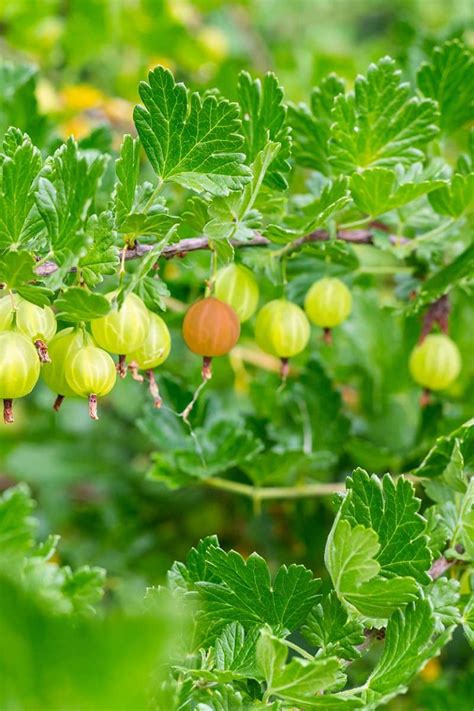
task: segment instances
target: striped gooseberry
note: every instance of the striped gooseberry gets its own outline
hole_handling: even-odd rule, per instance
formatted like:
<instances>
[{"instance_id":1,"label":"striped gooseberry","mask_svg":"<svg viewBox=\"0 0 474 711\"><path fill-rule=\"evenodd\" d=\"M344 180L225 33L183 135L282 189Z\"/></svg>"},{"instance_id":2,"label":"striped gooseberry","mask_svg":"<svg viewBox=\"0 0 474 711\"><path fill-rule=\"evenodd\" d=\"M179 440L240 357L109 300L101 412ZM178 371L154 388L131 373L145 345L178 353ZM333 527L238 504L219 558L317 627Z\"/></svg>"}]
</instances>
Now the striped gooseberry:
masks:
<instances>
[{"instance_id":1,"label":"striped gooseberry","mask_svg":"<svg viewBox=\"0 0 474 711\"><path fill-rule=\"evenodd\" d=\"M256 280L252 272L247 267L240 265L232 264L218 271L215 282L215 294L216 298L230 305L234 310L241 322L245 321L252 317L257 308L259 299L259 288Z\"/></svg>"},{"instance_id":2,"label":"striped gooseberry","mask_svg":"<svg viewBox=\"0 0 474 711\"><path fill-rule=\"evenodd\" d=\"M23 333L27 338L31 339L35 346L41 361L45 363L50 361L47 344L55 335L57 328L57 322L53 310L48 306L42 307L29 302L24 299L19 298L16 307L16 325L19 331Z\"/></svg>"},{"instance_id":3,"label":"striped gooseberry","mask_svg":"<svg viewBox=\"0 0 474 711\"><path fill-rule=\"evenodd\" d=\"M351 293L345 284L340 279L331 277L326 277L317 281L311 286L306 295L304 305L305 310L310 320L316 325L325 329L327 340L330 340L329 329L339 325L348 317L352 309L352 297Z\"/></svg>"},{"instance_id":4,"label":"striped gooseberry","mask_svg":"<svg viewBox=\"0 0 474 711\"><path fill-rule=\"evenodd\" d=\"M119 308L115 300L116 292L112 292L106 296L112 303L112 309L106 316L91 321L91 329L95 340L99 346L110 353L118 354L120 359L118 369L122 378L126 375L125 358L129 354L141 347L147 335L149 324L149 312L142 300L133 293L129 293Z\"/></svg>"},{"instance_id":5,"label":"striped gooseberry","mask_svg":"<svg viewBox=\"0 0 474 711\"><path fill-rule=\"evenodd\" d=\"M296 355L303 351L309 341L310 333L310 325L304 311L297 305L285 299L276 299L266 304L259 312L256 319L255 328L256 341L260 348L268 353L279 357L282 361L282 367L281 372L282 378L286 378L288 371L288 358Z\"/></svg>"},{"instance_id":6,"label":"striped gooseberry","mask_svg":"<svg viewBox=\"0 0 474 711\"><path fill-rule=\"evenodd\" d=\"M0 396L4 404L4 423L13 423L13 399L23 397L32 391L39 377L40 371L40 363L35 349L31 341L18 331L5 331L0 333Z\"/></svg>"},{"instance_id":7,"label":"striped gooseberry","mask_svg":"<svg viewBox=\"0 0 474 711\"><path fill-rule=\"evenodd\" d=\"M143 380L143 378L136 373L136 369L138 368L147 372L150 391L157 407L161 406L161 400L153 369L162 364L168 357L171 347L171 340L169 331L167 325L161 317L154 313L150 312L150 319L148 331L145 341L140 348L129 355L130 361L129 367L137 380Z\"/></svg>"},{"instance_id":8,"label":"striped gooseberry","mask_svg":"<svg viewBox=\"0 0 474 711\"><path fill-rule=\"evenodd\" d=\"M409 363L409 370L416 383L428 390L442 390L450 386L459 375L461 368L461 357L456 343L445 334L431 334L426 336L422 343L415 346L410 356Z\"/></svg>"},{"instance_id":9,"label":"striped gooseberry","mask_svg":"<svg viewBox=\"0 0 474 711\"><path fill-rule=\"evenodd\" d=\"M41 373L42 377L46 384L57 396L54 405L54 409L58 410L64 398L73 396L76 394L69 385L66 376L66 365L76 351L78 351L84 344L84 333L79 329L72 327L58 332L49 344L48 348L50 357L50 362L43 365Z\"/></svg>"},{"instance_id":10,"label":"striped gooseberry","mask_svg":"<svg viewBox=\"0 0 474 711\"><path fill-rule=\"evenodd\" d=\"M234 347L238 340L240 333L240 322L234 310L227 304L214 297L207 297L194 303L187 311L183 323L183 337L189 349L204 358L203 369L203 378L207 379L211 376L210 363L213 357L225 355Z\"/></svg>"},{"instance_id":11,"label":"striped gooseberry","mask_svg":"<svg viewBox=\"0 0 474 711\"><path fill-rule=\"evenodd\" d=\"M92 419L98 419L97 410L97 398L107 395L115 385L116 377L116 370L114 361L106 351L90 343L77 350L65 364L65 374L67 382L72 391L81 397L88 398L89 404L89 413Z\"/></svg>"}]
</instances>

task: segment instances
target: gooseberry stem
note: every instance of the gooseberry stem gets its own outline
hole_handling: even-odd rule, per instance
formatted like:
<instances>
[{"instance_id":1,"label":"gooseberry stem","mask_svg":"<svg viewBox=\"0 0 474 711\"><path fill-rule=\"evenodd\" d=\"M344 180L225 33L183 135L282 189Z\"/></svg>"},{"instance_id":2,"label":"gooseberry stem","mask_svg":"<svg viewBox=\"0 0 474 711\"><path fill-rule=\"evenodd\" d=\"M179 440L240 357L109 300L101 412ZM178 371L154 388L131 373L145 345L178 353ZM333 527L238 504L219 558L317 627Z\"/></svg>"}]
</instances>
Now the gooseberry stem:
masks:
<instances>
[{"instance_id":1,"label":"gooseberry stem","mask_svg":"<svg viewBox=\"0 0 474 711\"><path fill-rule=\"evenodd\" d=\"M206 356L203 358L202 375L202 381L196 390L192 399L180 415L187 424L189 424L188 419L191 412L201 392L210 380L212 377L211 362L212 364L212 357Z\"/></svg>"},{"instance_id":2,"label":"gooseberry stem","mask_svg":"<svg viewBox=\"0 0 474 711\"><path fill-rule=\"evenodd\" d=\"M429 405L431 401L431 392L428 388L424 388L420 397L420 406L423 408Z\"/></svg>"},{"instance_id":3,"label":"gooseberry stem","mask_svg":"<svg viewBox=\"0 0 474 711\"><path fill-rule=\"evenodd\" d=\"M128 364L128 369L130 372L133 380L142 383L144 380L143 376L138 372L138 364L134 361L133 361Z\"/></svg>"},{"instance_id":4,"label":"gooseberry stem","mask_svg":"<svg viewBox=\"0 0 474 711\"><path fill-rule=\"evenodd\" d=\"M99 419L97 411L97 396L94 394L90 394L88 398L89 408L89 413L90 417L94 420L98 420Z\"/></svg>"},{"instance_id":5,"label":"gooseberry stem","mask_svg":"<svg viewBox=\"0 0 474 711\"><path fill-rule=\"evenodd\" d=\"M203 356L203 363L201 372L203 380L206 381L211 379L212 377L212 357L207 356Z\"/></svg>"},{"instance_id":6,"label":"gooseberry stem","mask_svg":"<svg viewBox=\"0 0 474 711\"><path fill-rule=\"evenodd\" d=\"M117 365L116 367L118 375L119 373L120 378L124 379L126 377L127 371L126 357L124 354L120 355L119 356L119 360Z\"/></svg>"},{"instance_id":7,"label":"gooseberry stem","mask_svg":"<svg viewBox=\"0 0 474 711\"><path fill-rule=\"evenodd\" d=\"M146 370L146 372L149 384L149 390L154 401L155 408L160 408L162 404L162 400L159 392L159 388L155 376L153 369Z\"/></svg>"},{"instance_id":8,"label":"gooseberry stem","mask_svg":"<svg viewBox=\"0 0 474 711\"><path fill-rule=\"evenodd\" d=\"M324 343L328 345L332 345L332 330L329 328L325 327L323 330L323 339Z\"/></svg>"},{"instance_id":9,"label":"gooseberry stem","mask_svg":"<svg viewBox=\"0 0 474 711\"><path fill-rule=\"evenodd\" d=\"M39 358L42 363L50 363L51 361L46 343L42 339L38 339L34 341L34 345L37 351Z\"/></svg>"},{"instance_id":10,"label":"gooseberry stem","mask_svg":"<svg viewBox=\"0 0 474 711\"><path fill-rule=\"evenodd\" d=\"M14 422L13 409L13 399L3 399L3 408L4 424L10 424Z\"/></svg>"},{"instance_id":11,"label":"gooseberry stem","mask_svg":"<svg viewBox=\"0 0 474 711\"><path fill-rule=\"evenodd\" d=\"M289 359L287 358L281 358L280 375L282 382L282 383L286 383L289 373Z\"/></svg>"},{"instance_id":12,"label":"gooseberry stem","mask_svg":"<svg viewBox=\"0 0 474 711\"><path fill-rule=\"evenodd\" d=\"M54 411L58 412L64 400L65 395L58 394L54 402L53 407Z\"/></svg>"}]
</instances>

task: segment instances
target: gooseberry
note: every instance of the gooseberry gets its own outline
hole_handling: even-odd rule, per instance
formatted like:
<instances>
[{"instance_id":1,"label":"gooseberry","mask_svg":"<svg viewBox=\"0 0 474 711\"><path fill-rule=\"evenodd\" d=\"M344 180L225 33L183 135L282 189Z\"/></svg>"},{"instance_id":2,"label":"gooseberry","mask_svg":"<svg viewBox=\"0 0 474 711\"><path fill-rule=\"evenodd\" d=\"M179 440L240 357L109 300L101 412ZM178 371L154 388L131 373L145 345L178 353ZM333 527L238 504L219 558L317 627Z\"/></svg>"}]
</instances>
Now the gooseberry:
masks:
<instances>
[{"instance_id":1,"label":"gooseberry","mask_svg":"<svg viewBox=\"0 0 474 711\"><path fill-rule=\"evenodd\" d=\"M97 398L104 396L110 392L114 386L116 379L116 370L114 361L106 351L93 345L86 345L74 353L71 359L65 362L65 374L67 382L72 391L81 397L88 398L89 404L89 413L92 419L98 419L97 410Z\"/></svg>"},{"instance_id":2,"label":"gooseberry","mask_svg":"<svg viewBox=\"0 0 474 711\"><path fill-rule=\"evenodd\" d=\"M84 344L84 334L81 330L71 327L58 332L49 344L49 352L51 360L49 363L45 363L42 369L42 375L43 379L49 388L58 395L54 404L54 409L58 410L64 398L76 395L69 385L66 376L66 365L76 351L78 351Z\"/></svg>"},{"instance_id":3,"label":"gooseberry","mask_svg":"<svg viewBox=\"0 0 474 711\"><path fill-rule=\"evenodd\" d=\"M310 326L304 311L297 305L284 299L276 299L266 304L258 313L255 325L255 333L257 344L269 354L278 356L282 361L282 367L281 372L282 378L286 378L288 371L288 358L297 355L306 347L310 336Z\"/></svg>"},{"instance_id":4,"label":"gooseberry","mask_svg":"<svg viewBox=\"0 0 474 711\"><path fill-rule=\"evenodd\" d=\"M409 370L415 382L427 389L435 391L445 389L454 382L461 370L461 357L456 343L445 334L430 334L418 345L412 351L409 362Z\"/></svg>"},{"instance_id":5,"label":"gooseberry","mask_svg":"<svg viewBox=\"0 0 474 711\"><path fill-rule=\"evenodd\" d=\"M257 282L251 271L247 267L240 265L232 264L218 271L215 283L215 294L216 298L226 303L232 307L242 323L252 317L257 308L259 299L259 290Z\"/></svg>"},{"instance_id":6,"label":"gooseberry","mask_svg":"<svg viewBox=\"0 0 474 711\"><path fill-rule=\"evenodd\" d=\"M314 324L327 330L341 324L350 314L352 307L352 297L351 293L345 284L340 279L327 277L317 281L311 286L306 295L304 304L305 310L309 318ZM327 341L330 334L326 333Z\"/></svg>"},{"instance_id":7,"label":"gooseberry","mask_svg":"<svg viewBox=\"0 0 474 711\"><path fill-rule=\"evenodd\" d=\"M210 366L212 357L225 355L235 346L240 334L240 323L235 311L227 304L214 297L207 297L193 304L186 313L183 323L183 336L189 350L204 357L202 377L207 380L211 375Z\"/></svg>"},{"instance_id":8,"label":"gooseberry","mask_svg":"<svg viewBox=\"0 0 474 711\"><path fill-rule=\"evenodd\" d=\"M112 309L107 315L91 322L91 329L95 340L99 346L109 352L119 354L119 363L118 370L122 378L126 375L125 357L141 347L147 335L149 324L149 312L142 300L133 293L129 293L125 298L120 308L114 300L116 296L116 291L107 295L108 300L113 302Z\"/></svg>"},{"instance_id":9,"label":"gooseberry","mask_svg":"<svg viewBox=\"0 0 474 711\"><path fill-rule=\"evenodd\" d=\"M26 337L32 340L38 353L41 362L46 363L50 361L47 344L55 335L57 328L56 318L52 309L48 306L41 307L20 298L16 306L16 325L19 331L23 333Z\"/></svg>"},{"instance_id":10,"label":"gooseberry","mask_svg":"<svg viewBox=\"0 0 474 711\"><path fill-rule=\"evenodd\" d=\"M150 320L149 327L146 339L140 348L129 355L131 361L129 367L132 371L133 377L138 380L144 380L136 374L136 368L146 370L149 384L149 388L157 408L161 405L161 400L153 369L162 364L167 358L169 354L171 346L171 340L169 331L167 325L161 317L154 313L150 312Z\"/></svg>"},{"instance_id":11,"label":"gooseberry","mask_svg":"<svg viewBox=\"0 0 474 711\"><path fill-rule=\"evenodd\" d=\"M17 296L10 293L3 296L0 300L0 331L9 330L13 325L15 305L16 305L18 298Z\"/></svg>"},{"instance_id":12,"label":"gooseberry","mask_svg":"<svg viewBox=\"0 0 474 711\"><path fill-rule=\"evenodd\" d=\"M33 389L39 377L40 371L40 365L37 354L33 345L23 334L17 331L5 331L0 333L0 397L4 403L4 423L13 423L13 409L12 400L29 394Z\"/></svg>"}]
</instances>

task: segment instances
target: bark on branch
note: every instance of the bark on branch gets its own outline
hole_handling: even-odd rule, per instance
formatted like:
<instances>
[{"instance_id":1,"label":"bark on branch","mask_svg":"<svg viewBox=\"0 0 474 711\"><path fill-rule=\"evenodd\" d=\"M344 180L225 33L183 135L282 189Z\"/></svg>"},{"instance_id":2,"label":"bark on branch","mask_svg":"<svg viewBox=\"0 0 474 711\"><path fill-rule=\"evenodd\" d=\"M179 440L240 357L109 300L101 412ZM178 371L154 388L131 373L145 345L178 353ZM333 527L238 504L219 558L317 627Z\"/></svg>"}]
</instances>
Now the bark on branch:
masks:
<instances>
[{"instance_id":1,"label":"bark on branch","mask_svg":"<svg viewBox=\"0 0 474 711\"><path fill-rule=\"evenodd\" d=\"M178 257L184 257L187 253L201 250L209 249L209 241L207 237L201 236L182 240L165 247L161 256L167 259ZM340 230L337 235L337 239L353 244L373 244L373 231L370 229ZM328 241L330 237L326 230L317 230L307 235L288 243L285 250L287 254L302 248L305 244ZM271 241L259 233L255 233L254 239L246 241L231 240L231 244L236 248L242 248L256 246L270 246ZM145 244L126 250L125 256L126 260L136 259L144 256L152 249L154 245ZM38 265L35 270L38 276L47 276L55 272L58 267L54 261L48 261ZM390 242L395 243L403 243L408 241L404 238L390 236Z\"/></svg>"}]
</instances>

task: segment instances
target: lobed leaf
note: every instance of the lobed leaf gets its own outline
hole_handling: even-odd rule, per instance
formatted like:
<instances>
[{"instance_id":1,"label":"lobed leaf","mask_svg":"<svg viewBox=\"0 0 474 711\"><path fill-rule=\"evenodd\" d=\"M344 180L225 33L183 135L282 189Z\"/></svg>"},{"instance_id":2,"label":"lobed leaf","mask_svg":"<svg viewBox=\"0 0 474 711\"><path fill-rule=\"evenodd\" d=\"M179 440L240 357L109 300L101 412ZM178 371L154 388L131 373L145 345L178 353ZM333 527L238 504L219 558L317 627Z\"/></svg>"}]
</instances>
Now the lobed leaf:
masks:
<instances>
[{"instance_id":1,"label":"lobed leaf","mask_svg":"<svg viewBox=\"0 0 474 711\"><path fill-rule=\"evenodd\" d=\"M185 85L175 82L172 72L162 67L158 67L149 73L148 82L141 82L139 92L144 106L135 106L134 119L137 130L149 160L157 176L164 181L172 181L192 190L207 191L216 195L227 195L229 191L239 189L249 178L249 170L244 164L244 154L240 152L243 146L238 105L213 95L207 95L203 100L196 92L189 96Z\"/></svg>"},{"instance_id":2,"label":"lobed leaf","mask_svg":"<svg viewBox=\"0 0 474 711\"><path fill-rule=\"evenodd\" d=\"M436 101L440 111L440 125L444 132L452 132L460 128L468 122L474 120L474 99L472 95L472 86L474 86L474 54L458 39L446 41L441 47L435 47L433 51L429 62L424 63L419 70L417 76L417 84L423 95Z\"/></svg>"},{"instance_id":3,"label":"lobed leaf","mask_svg":"<svg viewBox=\"0 0 474 711\"><path fill-rule=\"evenodd\" d=\"M332 114L333 119L330 142L331 153L329 161L336 172L349 173L372 166L393 166L399 163L407 165L421 159L423 154L421 149L439 133L436 103L429 99L420 99L412 95L409 85L400 81L400 72L391 58L385 57L376 64L370 65L366 76L360 76L356 79L354 91L346 95L341 94L335 98Z\"/></svg>"}]
</instances>

